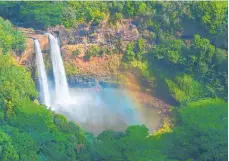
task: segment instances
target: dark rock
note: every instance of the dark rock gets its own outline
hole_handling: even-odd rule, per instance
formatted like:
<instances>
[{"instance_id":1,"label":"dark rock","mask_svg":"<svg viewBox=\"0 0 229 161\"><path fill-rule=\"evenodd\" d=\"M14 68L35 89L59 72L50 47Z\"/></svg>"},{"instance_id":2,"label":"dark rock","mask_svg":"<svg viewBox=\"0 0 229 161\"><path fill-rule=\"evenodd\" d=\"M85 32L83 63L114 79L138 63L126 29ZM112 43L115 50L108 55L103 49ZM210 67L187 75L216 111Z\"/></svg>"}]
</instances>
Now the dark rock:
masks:
<instances>
[{"instance_id":1,"label":"dark rock","mask_svg":"<svg viewBox=\"0 0 229 161\"><path fill-rule=\"evenodd\" d=\"M102 86L103 88L107 87L106 88L110 87L108 88L116 88L121 87L119 86L121 85L116 82L114 82L114 79L110 77L103 77L97 78L88 76L76 75L77 76L72 76L68 77L68 82L70 87L86 87L84 88L89 87L93 87Z\"/></svg>"},{"instance_id":2,"label":"dark rock","mask_svg":"<svg viewBox=\"0 0 229 161\"><path fill-rule=\"evenodd\" d=\"M85 24L81 24L77 26L73 29L66 29L62 26L57 26L54 28L50 28L49 27L48 32L54 33L58 36L60 40L60 44L63 46L67 44L72 44L70 45L79 44L90 43L100 45L110 45L114 46L114 42L118 40L129 41L134 41L138 39L139 37L138 31L135 25L131 24L130 20L125 20L122 22L124 22L122 26L118 29L114 29L109 27L105 27L101 25L97 25L89 24L90 25Z\"/></svg>"}]
</instances>

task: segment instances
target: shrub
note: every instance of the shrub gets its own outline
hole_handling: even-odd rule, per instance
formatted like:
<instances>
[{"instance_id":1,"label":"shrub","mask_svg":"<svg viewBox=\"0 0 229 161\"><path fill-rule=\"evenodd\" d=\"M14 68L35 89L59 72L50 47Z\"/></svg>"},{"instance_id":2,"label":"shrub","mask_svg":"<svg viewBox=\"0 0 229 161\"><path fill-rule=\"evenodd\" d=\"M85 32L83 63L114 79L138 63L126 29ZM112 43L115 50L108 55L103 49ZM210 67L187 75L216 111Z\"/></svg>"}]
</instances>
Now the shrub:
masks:
<instances>
[{"instance_id":1,"label":"shrub","mask_svg":"<svg viewBox=\"0 0 229 161\"><path fill-rule=\"evenodd\" d=\"M64 62L65 69L67 76L70 76L79 74L79 72L78 68L71 63L72 62Z\"/></svg>"},{"instance_id":2,"label":"shrub","mask_svg":"<svg viewBox=\"0 0 229 161\"><path fill-rule=\"evenodd\" d=\"M77 49L72 52L72 56L75 57L79 55L80 54L80 50L78 49Z\"/></svg>"},{"instance_id":3,"label":"shrub","mask_svg":"<svg viewBox=\"0 0 229 161\"><path fill-rule=\"evenodd\" d=\"M85 61L86 60L90 60L91 57L100 56L101 54L101 49L97 46L93 46L89 48L86 52L84 56Z\"/></svg>"}]
</instances>

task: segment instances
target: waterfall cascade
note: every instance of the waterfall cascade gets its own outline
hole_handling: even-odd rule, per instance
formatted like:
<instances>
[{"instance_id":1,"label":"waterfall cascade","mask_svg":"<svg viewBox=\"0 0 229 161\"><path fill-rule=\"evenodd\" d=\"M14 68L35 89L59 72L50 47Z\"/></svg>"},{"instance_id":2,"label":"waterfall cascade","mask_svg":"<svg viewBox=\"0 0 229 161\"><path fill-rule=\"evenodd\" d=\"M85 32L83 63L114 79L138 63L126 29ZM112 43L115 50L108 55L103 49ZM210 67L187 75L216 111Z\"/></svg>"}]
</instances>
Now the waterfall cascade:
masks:
<instances>
[{"instance_id":1,"label":"waterfall cascade","mask_svg":"<svg viewBox=\"0 0 229 161\"><path fill-rule=\"evenodd\" d=\"M133 99L129 98L125 91L121 89L116 89L102 88L99 92L95 89L89 89L69 88L68 85L63 62L61 55L60 46L57 38L50 34L48 34L49 40L51 58L54 78L54 81L50 80L56 85L54 89L51 84L49 90L48 86L48 82L43 59L40 47L38 40L34 40L35 47L36 53L36 60L39 77L41 98L41 102L43 103L57 113L65 115L69 120L79 123L89 131L93 132L98 134L104 130L109 129L114 129L120 131L124 131L127 126L131 125L138 124L145 121L145 115L138 115L137 111L137 106L133 103ZM156 116L152 118L154 118L159 121L153 124L149 124L152 128L156 128L160 123L160 118L157 117L158 112L153 111L150 107L149 110L142 111L148 115L150 112L150 119L151 117L151 113L153 112L152 116ZM147 122L156 122L151 119Z\"/></svg>"},{"instance_id":2,"label":"waterfall cascade","mask_svg":"<svg viewBox=\"0 0 229 161\"><path fill-rule=\"evenodd\" d=\"M52 35L50 34L48 34L49 38L49 41L51 53L51 57L53 69L54 76L55 82L55 91L56 99L55 97L56 102L62 103L64 100L68 100L70 98L68 84L67 85L67 80L64 67L63 62L61 55L60 48L58 43L58 39Z\"/></svg>"},{"instance_id":3,"label":"waterfall cascade","mask_svg":"<svg viewBox=\"0 0 229 161\"><path fill-rule=\"evenodd\" d=\"M36 58L36 62L38 73L40 88L40 95L42 103L43 103L48 107L50 107L50 95L49 91L48 84L47 76L44 63L43 57L40 47L39 42L38 40L34 40L35 48Z\"/></svg>"}]
</instances>

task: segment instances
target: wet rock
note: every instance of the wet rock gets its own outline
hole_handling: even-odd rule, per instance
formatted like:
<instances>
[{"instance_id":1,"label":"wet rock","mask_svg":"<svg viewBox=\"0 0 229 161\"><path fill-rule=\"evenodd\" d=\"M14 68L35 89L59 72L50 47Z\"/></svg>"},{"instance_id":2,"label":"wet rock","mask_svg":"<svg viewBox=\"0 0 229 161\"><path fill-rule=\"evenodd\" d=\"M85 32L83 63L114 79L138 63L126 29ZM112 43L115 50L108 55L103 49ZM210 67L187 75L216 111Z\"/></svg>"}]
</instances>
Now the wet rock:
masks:
<instances>
[{"instance_id":1,"label":"wet rock","mask_svg":"<svg viewBox=\"0 0 229 161\"><path fill-rule=\"evenodd\" d=\"M120 84L119 83L114 81L114 78L110 77L94 77L78 75L76 76L70 76L68 79L69 86L72 87L80 86L81 87L93 87L100 86L104 88L119 88L120 86Z\"/></svg>"},{"instance_id":2,"label":"wet rock","mask_svg":"<svg viewBox=\"0 0 229 161\"><path fill-rule=\"evenodd\" d=\"M72 87L79 86L88 87L92 87L96 86L97 82L96 83L96 79L91 77L78 75L79 76L71 76L68 78L69 86Z\"/></svg>"}]
</instances>

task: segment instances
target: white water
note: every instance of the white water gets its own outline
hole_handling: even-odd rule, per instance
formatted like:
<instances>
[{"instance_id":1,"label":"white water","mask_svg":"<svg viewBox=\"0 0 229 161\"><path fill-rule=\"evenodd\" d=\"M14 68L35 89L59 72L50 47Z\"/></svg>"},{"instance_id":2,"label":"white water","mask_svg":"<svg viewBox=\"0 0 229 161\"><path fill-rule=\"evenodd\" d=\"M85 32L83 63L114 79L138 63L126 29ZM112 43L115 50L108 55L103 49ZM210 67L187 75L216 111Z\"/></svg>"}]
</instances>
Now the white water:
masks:
<instances>
[{"instance_id":1,"label":"white water","mask_svg":"<svg viewBox=\"0 0 229 161\"><path fill-rule=\"evenodd\" d=\"M52 110L56 113L62 114L72 121L76 123L82 127L89 132L93 132L96 136L100 133L105 130L121 131L125 131L126 128L131 125L138 125L145 124L150 130L152 132L157 129L160 125L161 117L159 113L159 109L148 107L142 104L137 105L135 100L129 96L128 91L123 89L109 88L102 88L98 91L97 89L93 88L86 88L74 87L68 89L72 98L63 104L57 105L56 104L52 106ZM54 88L51 92L55 92Z\"/></svg>"},{"instance_id":2,"label":"white water","mask_svg":"<svg viewBox=\"0 0 229 161\"><path fill-rule=\"evenodd\" d=\"M68 88L67 80L58 42L57 38L50 34L49 35L49 40L54 77L54 82L49 82L55 84L54 88L50 90L51 94L51 108L57 113L63 114L69 119L81 125L88 131L98 134L104 130L124 131L129 125L133 125L145 123L149 123L148 127L153 130L159 126L160 122L160 117L157 111L153 110L150 108L143 110L138 110L137 106L131 98L129 98L127 93L125 90L117 89L110 89L102 88L98 91L92 88L85 89L79 88ZM145 117L145 113L150 115L146 121Z\"/></svg>"},{"instance_id":3,"label":"white water","mask_svg":"<svg viewBox=\"0 0 229 161\"><path fill-rule=\"evenodd\" d=\"M38 73L40 88L40 92L41 102L45 104L48 107L50 107L50 98L48 85L47 76L44 63L43 57L40 47L39 42L38 40L34 40L36 56L36 62Z\"/></svg>"},{"instance_id":4,"label":"white water","mask_svg":"<svg viewBox=\"0 0 229 161\"><path fill-rule=\"evenodd\" d=\"M60 48L58 43L58 39L53 36L54 35L48 34L51 53L51 57L53 69L54 76L55 82L55 104L62 104L70 99L69 90L67 82L67 80L63 63L61 55Z\"/></svg>"}]
</instances>

